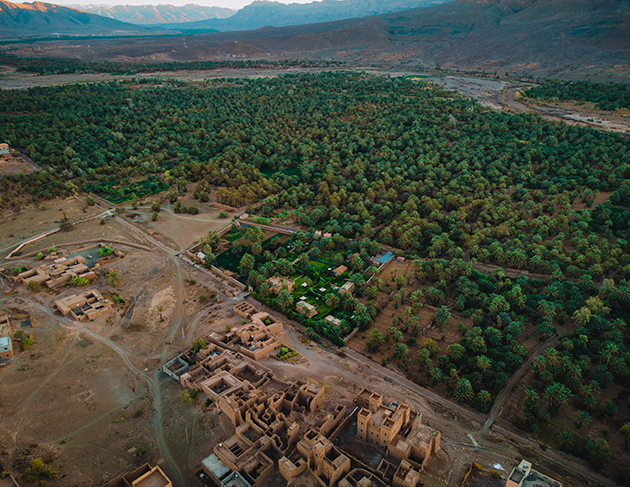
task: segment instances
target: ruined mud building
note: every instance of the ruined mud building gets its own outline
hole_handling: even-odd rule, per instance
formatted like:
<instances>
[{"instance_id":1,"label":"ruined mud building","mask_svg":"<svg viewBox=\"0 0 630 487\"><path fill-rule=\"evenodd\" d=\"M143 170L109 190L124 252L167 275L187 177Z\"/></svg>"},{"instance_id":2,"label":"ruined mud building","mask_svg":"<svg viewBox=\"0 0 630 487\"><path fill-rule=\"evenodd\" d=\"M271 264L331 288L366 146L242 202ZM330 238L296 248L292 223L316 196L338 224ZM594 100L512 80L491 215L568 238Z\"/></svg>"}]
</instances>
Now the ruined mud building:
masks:
<instances>
[{"instance_id":1,"label":"ruined mud building","mask_svg":"<svg viewBox=\"0 0 630 487\"><path fill-rule=\"evenodd\" d=\"M69 315L78 321L89 320L91 321L103 315L107 314L113 310L111 301L102 296L100 292L95 289L91 289L77 295L72 295L54 302L56 308L65 316Z\"/></svg>"},{"instance_id":2,"label":"ruined mud building","mask_svg":"<svg viewBox=\"0 0 630 487\"><path fill-rule=\"evenodd\" d=\"M77 276L88 281L94 280L97 276L86 264L86 260L82 255L69 259L62 257L55 260L49 265L45 264L33 269L23 272L18 275L19 279L25 286L32 282L45 286L49 288L54 288L69 282Z\"/></svg>"},{"instance_id":3,"label":"ruined mud building","mask_svg":"<svg viewBox=\"0 0 630 487\"><path fill-rule=\"evenodd\" d=\"M163 370L186 388L200 391L228 417L235 428L235 435L219 443L201 463L202 470L217 486L232 486L259 487L275 469L288 481L305 475L314 477L320 486L363 487L393 485L403 487L415 487L419 480L419 473L440 446L440 433L420 423L420 415L404 404L384 406L382 395L363 389L355 400L356 406L350 415L342 402L325 407L324 387L311 381L286 382L277 378L271 370L259 363L253 362L237 350L230 349L226 343L216 340L195 354L191 351L176 358L164 366ZM335 439L342 431L346 431L355 418L357 422L357 436L359 440L380 450L385 458L375 470L335 444ZM253 313L241 302L241 312L251 317Z\"/></svg>"},{"instance_id":4,"label":"ruined mud building","mask_svg":"<svg viewBox=\"0 0 630 487\"><path fill-rule=\"evenodd\" d=\"M67 257L63 257L61 252L54 252L49 254L44 257L44 261L53 261L49 264L43 264L33 269L21 273L17 276L17 280L26 286L32 282L42 285L52 289L66 283L77 277L90 281L94 280L97 276L94 270L103 265L108 264L125 256L123 252L114 249L110 254L100 258L95 261L91 268L87 264L86 258L81 255ZM106 248L105 244L99 244L99 248Z\"/></svg>"},{"instance_id":5,"label":"ruined mud building","mask_svg":"<svg viewBox=\"0 0 630 487\"><path fill-rule=\"evenodd\" d=\"M101 487L172 487L173 485L169 478L164 473L159 466L152 467L148 464L145 464L135 470L127 473L110 481Z\"/></svg>"}]
</instances>

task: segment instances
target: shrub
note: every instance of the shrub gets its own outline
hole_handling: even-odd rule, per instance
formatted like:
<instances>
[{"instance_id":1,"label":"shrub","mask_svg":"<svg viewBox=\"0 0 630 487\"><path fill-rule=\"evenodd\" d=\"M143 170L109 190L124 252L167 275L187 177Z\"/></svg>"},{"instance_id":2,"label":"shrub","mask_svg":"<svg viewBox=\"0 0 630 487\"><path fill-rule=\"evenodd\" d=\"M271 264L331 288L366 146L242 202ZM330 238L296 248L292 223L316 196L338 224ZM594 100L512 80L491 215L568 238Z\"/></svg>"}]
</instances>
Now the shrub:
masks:
<instances>
[{"instance_id":1,"label":"shrub","mask_svg":"<svg viewBox=\"0 0 630 487\"><path fill-rule=\"evenodd\" d=\"M205 303L208 299L206 295L202 294L198 296L198 298L200 303Z\"/></svg>"},{"instance_id":2,"label":"shrub","mask_svg":"<svg viewBox=\"0 0 630 487\"><path fill-rule=\"evenodd\" d=\"M47 251L49 252L47 253L52 253L56 252L56 248L54 247L49 248Z\"/></svg>"},{"instance_id":3,"label":"shrub","mask_svg":"<svg viewBox=\"0 0 630 487\"><path fill-rule=\"evenodd\" d=\"M227 218L227 214L225 212L221 212L218 214L218 218L223 219Z\"/></svg>"},{"instance_id":4,"label":"shrub","mask_svg":"<svg viewBox=\"0 0 630 487\"><path fill-rule=\"evenodd\" d=\"M107 275L106 279L111 286L116 286L120 281L117 271L112 269Z\"/></svg>"},{"instance_id":5,"label":"shrub","mask_svg":"<svg viewBox=\"0 0 630 487\"><path fill-rule=\"evenodd\" d=\"M193 405L195 401L194 396L193 398L190 392L191 391L186 390L182 392L182 398L185 404Z\"/></svg>"},{"instance_id":6,"label":"shrub","mask_svg":"<svg viewBox=\"0 0 630 487\"><path fill-rule=\"evenodd\" d=\"M110 255L112 252L113 254L113 249L109 247L103 247L99 248L98 252L101 257L104 257Z\"/></svg>"},{"instance_id":7,"label":"shrub","mask_svg":"<svg viewBox=\"0 0 630 487\"><path fill-rule=\"evenodd\" d=\"M228 324L230 323L226 324L226 332L231 332L232 328L232 324Z\"/></svg>"},{"instance_id":8,"label":"shrub","mask_svg":"<svg viewBox=\"0 0 630 487\"><path fill-rule=\"evenodd\" d=\"M79 276L75 276L71 281L73 285L78 286L86 286L89 282L88 280Z\"/></svg>"},{"instance_id":9,"label":"shrub","mask_svg":"<svg viewBox=\"0 0 630 487\"><path fill-rule=\"evenodd\" d=\"M206 347L206 343L204 339L202 338L192 342L192 346L195 353L200 352L198 351Z\"/></svg>"},{"instance_id":10,"label":"shrub","mask_svg":"<svg viewBox=\"0 0 630 487\"><path fill-rule=\"evenodd\" d=\"M29 281L26 287L28 291L35 292L39 292L43 289L42 288L41 284L35 281Z\"/></svg>"},{"instance_id":11,"label":"shrub","mask_svg":"<svg viewBox=\"0 0 630 487\"><path fill-rule=\"evenodd\" d=\"M158 217L158 213L157 212L153 212L151 217L151 221L156 221Z\"/></svg>"},{"instance_id":12,"label":"shrub","mask_svg":"<svg viewBox=\"0 0 630 487\"><path fill-rule=\"evenodd\" d=\"M269 225L271 224L271 220L270 218L262 217L252 217L251 220L256 223L264 225Z\"/></svg>"},{"instance_id":13,"label":"shrub","mask_svg":"<svg viewBox=\"0 0 630 487\"><path fill-rule=\"evenodd\" d=\"M41 253L38 253L36 257L38 260L42 260L44 257L43 253L39 252Z\"/></svg>"}]
</instances>

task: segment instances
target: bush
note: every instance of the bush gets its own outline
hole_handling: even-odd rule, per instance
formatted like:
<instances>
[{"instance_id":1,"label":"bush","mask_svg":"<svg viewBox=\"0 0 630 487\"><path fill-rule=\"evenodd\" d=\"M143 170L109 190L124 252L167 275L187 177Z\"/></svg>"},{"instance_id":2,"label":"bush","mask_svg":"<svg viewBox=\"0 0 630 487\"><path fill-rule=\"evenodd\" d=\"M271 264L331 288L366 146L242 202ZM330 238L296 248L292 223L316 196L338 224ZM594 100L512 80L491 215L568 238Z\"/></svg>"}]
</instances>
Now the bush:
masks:
<instances>
[{"instance_id":1,"label":"bush","mask_svg":"<svg viewBox=\"0 0 630 487\"><path fill-rule=\"evenodd\" d=\"M198 296L198 298L200 303L205 303L208 299L206 295L202 294Z\"/></svg>"},{"instance_id":2,"label":"bush","mask_svg":"<svg viewBox=\"0 0 630 487\"><path fill-rule=\"evenodd\" d=\"M157 212L153 212L151 217L151 221L156 221L158 217L158 213Z\"/></svg>"},{"instance_id":3,"label":"bush","mask_svg":"<svg viewBox=\"0 0 630 487\"><path fill-rule=\"evenodd\" d=\"M112 269L107 275L106 279L111 286L116 286L120 281L117 271Z\"/></svg>"},{"instance_id":4,"label":"bush","mask_svg":"<svg viewBox=\"0 0 630 487\"><path fill-rule=\"evenodd\" d=\"M35 292L39 292L43 289L42 288L41 284L35 281L29 281L26 287L28 291Z\"/></svg>"},{"instance_id":5,"label":"bush","mask_svg":"<svg viewBox=\"0 0 630 487\"><path fill-rule=\"evenodd\" d=\"M218 214L218 218L223 219L227 218L227 214L225 212L221 212Z\"/></svg>"},{"instance_id":6,"label":"bush","mask_svg":"<svg viewBox=\"0 0 630 487\"><path fill-rule=\"evenodd\" d=\"M200 352L198 351L206 347L206 341L202 338L192 342L192 346L194 351L194 353Z\"/></svg>"},{"instance_id":7,"label":"bush","mask_svg":"<svg viewBox=\"0 0 630 487\"><path fill-rule=\"evenodd\" d=\"M36 459L31 460L29 467L26 468L22 476L22 479L27 482L33 482L43 477L50 479L56 478L57 474L55 470L45 465L43 460L39 458L34 458ZM45 482L43 479L40 483Z\"/></svg>"},{"instance_id":8,"label":"bush","mask_svg":"<svg viewBox=\"0 0 630 487\"><path fill-rule=\"evenodd\" d=\"M264 225L269 225L271 224L271 220L270 218L260 217L252 217L251 220L255 223L261 224Z\"/></svg>"},{"instance_id":9,"label":"bush","mask_svg":"<svg viewBox=\"0 0 630 487\"><path fill-rule=\"evenodd\" d=\"M39 252L41 253L38 253L36 257L38 260L42 260L44 257L43 253Z\"/></svg>"},{"instance_id":10,"label":"bush","mask_svg":"<svg viewBox=\"0 0 630 487\"><path fill-rule=\"evenodd\" d=\"M109 255L113 253L113 249L109 247L102 247L100 248L99 248L98 252L101 257L104 257Z\"/></svg>"},{"instance_id":11,"label":"bush","mask_svg":"<svg viewBox=\"0 0 630 487\"><path fill-rule=\"evenodd\" d=\"M81 286L86 286L89 282L88 280L79 276L75 276L71 281L73 285L83 287Z\"/></svg>"}]
</instances>

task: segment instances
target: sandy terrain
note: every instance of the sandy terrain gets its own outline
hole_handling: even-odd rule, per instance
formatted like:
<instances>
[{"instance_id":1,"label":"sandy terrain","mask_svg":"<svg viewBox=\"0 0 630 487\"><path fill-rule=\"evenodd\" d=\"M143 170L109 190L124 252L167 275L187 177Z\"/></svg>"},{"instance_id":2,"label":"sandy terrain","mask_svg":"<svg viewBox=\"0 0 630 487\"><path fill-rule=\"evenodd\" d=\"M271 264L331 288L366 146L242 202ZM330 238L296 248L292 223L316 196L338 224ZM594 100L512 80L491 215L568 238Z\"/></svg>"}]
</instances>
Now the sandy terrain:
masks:
<instances>
[{"instance_id":1,"label":"sandy terrain","mask_svg":"<svg viewBox=\"0 0 630 487\"><path fill-rule=\"evenodd\" d=\"M63 218L64 211L69 220L73 222L94 217L103 211L95 207L90 207L84 204L83 200L71 197L64 199L54 199L41 204L36 208L30 206L17 210L0 210L0 256L4 257L16 246L23 241L59 227L58 221ZM23 254L41 248L45 248L47 244L52 244L55 239L59 244L66 236L71 235L74 240L78 240L76 230L68 232L59 232L59 237L41 240L24 248ZM94 229L84 231L84 235L93 235ZM97 234L90 238L98 238Z\"/></svg>"},{"instance_id":2,"label":"sandy terrain","mask_svg":"<svg viewBox=\"0 0 630 487\"><path fill-rule=\"evenodd\" d=\"M224 210L214 209L211 205L199 204L200 213L196 215L182 214L175 214L172 210L172 205L166 204L159 213L156 222L151 221L152 212L149 207L140 207L132 212L141 216L145 221L139 224L143 230L149 233L156 232L160 236L165 237L165 242L179 250L183 250L195 244L210 231L218 231L230 225L232 218L218 218L219 213ZM192 205L192 201L181 204Z\"/></svg>"}]
</instances>

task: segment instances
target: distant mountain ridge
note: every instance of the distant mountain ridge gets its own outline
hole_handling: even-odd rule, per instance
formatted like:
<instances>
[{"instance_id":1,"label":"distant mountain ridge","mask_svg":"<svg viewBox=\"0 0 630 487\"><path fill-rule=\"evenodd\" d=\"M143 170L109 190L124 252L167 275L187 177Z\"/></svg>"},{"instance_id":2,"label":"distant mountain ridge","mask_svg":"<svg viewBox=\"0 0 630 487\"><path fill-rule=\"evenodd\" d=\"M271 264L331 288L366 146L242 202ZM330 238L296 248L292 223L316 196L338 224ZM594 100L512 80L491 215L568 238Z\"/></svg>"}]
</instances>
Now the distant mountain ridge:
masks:
<instances>
[{"instance_id":1,"label":"distant mountain ridge","mask_svg":"<svg viewBox=\"0 0 630 487\"><path fill-rule=\"evenodd\" d=\"M174 29L201 30L216 30L221 32L254 30L263 27L279 27L327 22L352 18L360 18L415 8L441 4L452 0L325 0L302 4L287 4L265 0L257 0L243 8L227 19L212 19L180 25L174 24L167 24L163 26Z\"/></svg>"},{"instance_id":2,"label":"distant mountain ridge","mask_svg":"<svg viewBox=\"0 0 630 487\"><path fill-rule=\"evenodd\" d=\"M11 36L22 37L29 35L67 34L74 35L107 35L145 33L151 32L145 28L103 17L71 8L37 1L32 3L13 3L6 0L0 0L0 36L7 37Z\"/></svg>"},{"instance_id":3,"label":"distant mountain ridge","mask_svg":"<svg viewBox=\"0 0 630 487\"><path fill-rule=\"evenodd\" d=\"M167 5L118 5L114 6L104 5L72 5L72 7L94 14L122 21L140 25L172 23L179 23L201 21L211 19L223 19L232 16L237 11L232 9L220 7L208 7L195 4L188 4L183 6Z\"/></svg>"},{"instance_id":4,"label":"distant mountain ridge","mask_svg":"<svg viewBox=\"0 0 630 487\"><path fill-rule=\"evenodd\" d=\"M630 64L630 11L620 7L619 0L459 0L431 7L403 10L381 15L305 25L263 28L242 32L201 33L187 37L183 48L181 37L171 37L153 41L139 38L131 41L108 43L107 48L90 55L97 58L115 60L124 58L142 60L157 58L173 61L213 60L230 58L267 59L305 57L346 60L359 62L404 64L409 67L452 67L502 72L513 71L541 76L554 75L560 71L587 68L601 71Z\"/></svg>"}]
</instances>

